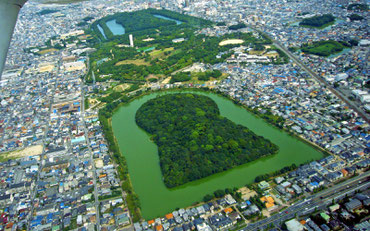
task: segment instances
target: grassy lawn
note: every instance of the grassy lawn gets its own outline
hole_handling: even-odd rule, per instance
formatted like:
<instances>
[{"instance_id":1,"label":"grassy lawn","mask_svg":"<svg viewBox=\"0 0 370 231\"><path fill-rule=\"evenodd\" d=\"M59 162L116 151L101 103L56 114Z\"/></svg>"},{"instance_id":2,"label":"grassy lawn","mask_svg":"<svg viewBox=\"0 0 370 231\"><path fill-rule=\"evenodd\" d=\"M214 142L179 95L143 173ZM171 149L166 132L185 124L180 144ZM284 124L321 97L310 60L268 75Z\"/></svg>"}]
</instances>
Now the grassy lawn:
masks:
<instances>
[{"instance_id":1,"label":"grassy lawn","mask_svg":"<svg viewBox=\"0 0 370 231\"><path fill-rule=\"evenodd\" d=\"M137 59L133 60L124 60L117 63L114 65L117 66L127 64L133 64L138 66L142 65L146 66L150 66L150 63L147 62L143 59Z\"/></svg>"},{"instance_id":2,"label":"grassy lawn","mask_svg":"<svg viewBox=\"0 0 370 231\"><path fill-rule=\"evenodd\" d=\"M117 86L116 86L112 89L117 92L122 92L127 89L132 85L130 84L122 84Z\"/></svg>"},{"instance_id":3,"label":"grassy lawn","mask_svg":"<svg viewBox=\"0 0 370 231\"><path fill-rule=\"evenodd\" d=\"M168 47L170 48L167 48L163 50L154 50L149 53L149 54L153 59L158 58L160 59L166 56L164 53L166 52L170 52L174 51L174 48L172 47Z\"/></svg>"},{"instance_id":4,"label":"grassy lawn","mask_svg":"<svg viewBox=\"0 0 370 231\"><path fill-rule=\"evenodd\" d=\"M191 79L187 81L182 82L180 83L189 84L206 84L208 82L216 81L220 81L226 78L229 75L226 73L222 73L222 74L219 78L215 78L211 77L208 81L199 80L197 76L197 72L192 72L191 75Z\"/></svg>"}]
</instances>

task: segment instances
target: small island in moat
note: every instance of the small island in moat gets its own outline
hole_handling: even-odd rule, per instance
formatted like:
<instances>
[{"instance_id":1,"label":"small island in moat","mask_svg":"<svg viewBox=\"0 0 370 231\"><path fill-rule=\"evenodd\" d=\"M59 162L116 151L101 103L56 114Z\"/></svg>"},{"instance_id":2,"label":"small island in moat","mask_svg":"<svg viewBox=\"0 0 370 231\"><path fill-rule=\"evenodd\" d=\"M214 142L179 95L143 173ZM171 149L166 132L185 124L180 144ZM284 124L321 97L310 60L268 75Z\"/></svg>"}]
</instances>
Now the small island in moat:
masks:
<instances>
[{"instance_id":1,"label":"small island in moat","mask_svg":"<svg viewBox=\"0 0 370 231\"><path fill-rule=\"evenodd\" d=\"M323 29L324 28L335 23L335 18L333 15L329 14L325 14L323 15L310 17L310 18L303 19L299 24L301 26L306 27Z\"/></svg>"},{"instance_id":2,"label":"small island in moat","mask_svg":"<svg viewBox=\"0 0 370 231\"><path fill-rule=\"evenodd\" d=\"M247 128L241 125L238 125L226 118L221 116L217 105L213 100L208 97L195 94L186 93L177 93L157 97L148 101L141 106L136 113L135 117L137 125L153 136L152 139L157 145L162 173L165 185L170 188L177 186L218 173L257 159L261 157L274 154L278 151L278 146L266 139L257 135Z\"/></svg>"}]
</instances>

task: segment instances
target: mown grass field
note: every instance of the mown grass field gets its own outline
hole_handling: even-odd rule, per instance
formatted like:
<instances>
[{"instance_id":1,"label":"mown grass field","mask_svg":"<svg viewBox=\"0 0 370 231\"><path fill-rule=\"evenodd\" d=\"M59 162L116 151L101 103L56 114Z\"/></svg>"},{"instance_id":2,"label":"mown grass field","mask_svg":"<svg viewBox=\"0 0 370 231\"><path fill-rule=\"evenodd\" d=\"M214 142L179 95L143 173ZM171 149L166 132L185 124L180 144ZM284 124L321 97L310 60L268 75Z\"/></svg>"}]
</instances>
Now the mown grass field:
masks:
<instances>
[{"instance_id":1,"label":"mown grass field","mask_svg":"<svg viewBox=\"0 0 370 231\"><path fill-rule=\"evenodd\" d=\"M118 66L128 64L133 64L139 66L143 65L146 66L150 66L150 63L147 62L143 59L137 59L133 60L124 60L116 63L115 66Z\"/></svg>"}]
</instances>

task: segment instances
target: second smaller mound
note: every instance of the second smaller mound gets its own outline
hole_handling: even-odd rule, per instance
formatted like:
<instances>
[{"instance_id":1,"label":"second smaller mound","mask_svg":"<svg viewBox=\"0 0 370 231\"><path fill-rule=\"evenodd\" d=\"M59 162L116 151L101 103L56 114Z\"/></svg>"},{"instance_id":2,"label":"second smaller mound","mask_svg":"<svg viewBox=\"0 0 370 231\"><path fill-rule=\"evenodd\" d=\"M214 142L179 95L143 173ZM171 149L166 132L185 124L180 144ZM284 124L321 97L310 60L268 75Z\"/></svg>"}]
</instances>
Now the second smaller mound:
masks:
<instances>
[{"instance_id":1,"label":"second smaller mound","mask_svg":"<svg viewBox=\"0 0 370 231\"><path fill-rule=\"evenodd\" d=\"M274 154L278 151L278 147L265 138L258 136L242 125L238 125L226 118L221 116L217 104L210 98L202 95L177 93L157 97L148 101L141 106L136 113L136 123L147 132L151 134L153 141L157 144L164 183L168 187L173 187L214 174L257 159L263 156Z\"/></svg>"}]
</instances>

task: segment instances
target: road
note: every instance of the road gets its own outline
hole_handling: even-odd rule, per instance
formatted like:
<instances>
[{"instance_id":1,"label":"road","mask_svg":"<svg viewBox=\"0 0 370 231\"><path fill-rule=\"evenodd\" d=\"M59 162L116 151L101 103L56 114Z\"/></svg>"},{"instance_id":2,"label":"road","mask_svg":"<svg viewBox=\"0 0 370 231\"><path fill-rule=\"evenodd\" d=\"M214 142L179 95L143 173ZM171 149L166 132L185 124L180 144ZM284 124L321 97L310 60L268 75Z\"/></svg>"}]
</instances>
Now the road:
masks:
<instances>
[{"instance_id":1,"label":"road","mask_svg":"<svg viewBox=\"0 0 370 231\"><path fill-rule=\"evenodd\" d=\"M367 172L363 174L352 178L342 183L336 185L330 188L310 196L304 200L292 205L288 208L267 218L248 225L239 231L245 231L262 230L272 225L277 226L281 225L285 221L293 218L297 216L297 215L301 216L310 214L316 209L318 210L327 209L327 206L331 204L333 199L336 200L343 198L347 195L351 195L357 190L361 190L369 188L370 184L369 180L370 172Z\"/></svg>"},{"instance_id":2,"label":"road","mask_svg":"<svg viewBox=\"0 0 370 231\"><path fill-rule=\"evenodd\" d=\"M84 101L85 103L84 96L85 93L84 88L84 81L81 81L81 90L82 88L81 95L81 113L84 129L85 137L88 147L88 149L90 157L90 162L92 166L93 173L94 189L95 206L96 210L96 214L97 230L101 230L100 225L100 219L99 202L98 195L96 170L92 152L88 135L88 130L86 126L85 117L85 108Z\"/></svg>"},{"instance_id":3,"label":"road","mask_svg":"<svg viewBox=\"0 0 370 231\"><path fill-rule=\"evenodd\" d=\"M325 86L334 94L351 108L368 123L370 122L370 117L363 110L350 100L345 95L338 91L322 78L315 73L304 64L296 57L290 51L277 41L272 39L274 45L278 48L282 50L299 66L304 70L313 78L317 80L317 81Z\"/></svg>"},{"instance_id":4,"label":"road","mask_svg":"<svg viewBox=\"0 0 370 231\"><path fill-rule=\"evenodd\" d=\"M293 61L305 71L313 78L317 80L318 82L326 87L334 94L352 109L368 123L370 122L370 118L367 113L355 104L355 103L348 99L348 97L335 89L332 85L327 82L322 78L305 65L303 62L292 53L284 46L278 41L274 39L270 36L264 32L254 27L249 26L251 27L250 28L264 35L270 39L271 39L274 45L281 50L285 52L288 56Z\"/></svg>"},{"instance_id":5,"label":"road","mask_svg":"<svg viewBox=\"0 0 370 231\"><path fill-rule=\"evenodd\" d=\"M39 168L37 174L37 179L36 179L34 188L31 193L31 206L29 216L28 214L27 230L32 230L30 226L33 217L34 207L37 190L37 183L39 182L40 178L40 174L43 168L43 163L45 155L46 138L50 127L50 119L51 115L55 89L56 87L56 82L53 86L52 92L50 98L49 110L48 115L48 119L44 135L43 136L43 148L42 153L40 156L40 161ZM58 63L58 69L55 75L58 76L60 68L60 63Z\"/></svg>"}]
</instances>

